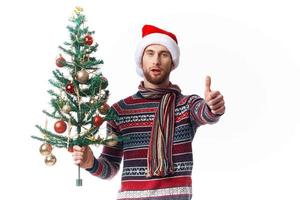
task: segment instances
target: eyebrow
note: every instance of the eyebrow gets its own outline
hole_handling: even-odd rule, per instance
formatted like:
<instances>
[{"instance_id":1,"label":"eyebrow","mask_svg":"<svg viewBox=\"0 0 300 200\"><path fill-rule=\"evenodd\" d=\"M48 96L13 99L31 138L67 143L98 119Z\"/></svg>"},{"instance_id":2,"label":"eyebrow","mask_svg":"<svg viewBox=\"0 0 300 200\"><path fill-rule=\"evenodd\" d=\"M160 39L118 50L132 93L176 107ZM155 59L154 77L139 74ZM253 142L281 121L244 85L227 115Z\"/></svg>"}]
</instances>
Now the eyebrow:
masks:
<instances>
[{"instance_id":1,"label":"eyebrow","mask_svg":"<svg viewBox=\"0 0 300 200\"><path fill-rule=\"evenodd\" d=\"M165 50L160 51L158 52L159 54L164 53L170 54L170 52ZM155 51L151 49L148 49L144 52L155 52Z\"/></svg>"},{"instance_id":2,"label":"eyebrow","mask_svg":"<svg viewBox=\"0 0 300 200\"><path fill-rule=\"evenodd\" d=\"M150 49L148 49L144 52L154 52L154 50Z\"/></svg>"}]
</instances>

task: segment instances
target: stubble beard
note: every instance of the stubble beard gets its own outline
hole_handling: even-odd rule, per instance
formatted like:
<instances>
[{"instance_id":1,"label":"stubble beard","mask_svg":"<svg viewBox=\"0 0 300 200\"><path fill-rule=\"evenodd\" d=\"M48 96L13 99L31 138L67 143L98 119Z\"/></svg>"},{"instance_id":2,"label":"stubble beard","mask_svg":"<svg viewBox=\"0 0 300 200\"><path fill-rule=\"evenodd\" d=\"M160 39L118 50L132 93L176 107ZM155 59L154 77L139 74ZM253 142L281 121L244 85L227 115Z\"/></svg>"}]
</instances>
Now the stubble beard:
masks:
<instances>
[{"instance_id":1,"label":"stubble beard","mask_svg":"<svg viewBox=\"0 0 300 200\"><path fill-rule=\"evenodd\" d=\"M159 85L165 82L169 77L171 70L167 70L169 71L162 71L161 75L157 77L155 77L153 78L150 74L149 72L145 71L144 72L145 79L152 84Z\"/></svg>"}]
</instances>

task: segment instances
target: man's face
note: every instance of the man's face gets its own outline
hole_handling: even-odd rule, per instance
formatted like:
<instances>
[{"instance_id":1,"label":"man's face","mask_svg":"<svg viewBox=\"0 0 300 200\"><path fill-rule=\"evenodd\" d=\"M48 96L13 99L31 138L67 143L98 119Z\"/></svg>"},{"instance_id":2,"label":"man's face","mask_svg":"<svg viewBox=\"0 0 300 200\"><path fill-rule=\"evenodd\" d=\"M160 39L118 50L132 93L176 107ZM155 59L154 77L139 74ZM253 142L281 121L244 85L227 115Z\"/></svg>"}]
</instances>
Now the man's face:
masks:
<instances>
[{"instance_id":1,"label":"man's face","mask_svg":"<svg viewBox=\"0 0 300 200\"><path fill-rule=\"evenodd\" d=\"M170 53L167 48L161 45L155 44L151 45L149 45L145 50L143 55L142 62L143 72L146 80L151 83L155 85L160 85L169 82L169 75L172 69L173 64L172 63L172 58Z\"/></svg>"}]
</instances>

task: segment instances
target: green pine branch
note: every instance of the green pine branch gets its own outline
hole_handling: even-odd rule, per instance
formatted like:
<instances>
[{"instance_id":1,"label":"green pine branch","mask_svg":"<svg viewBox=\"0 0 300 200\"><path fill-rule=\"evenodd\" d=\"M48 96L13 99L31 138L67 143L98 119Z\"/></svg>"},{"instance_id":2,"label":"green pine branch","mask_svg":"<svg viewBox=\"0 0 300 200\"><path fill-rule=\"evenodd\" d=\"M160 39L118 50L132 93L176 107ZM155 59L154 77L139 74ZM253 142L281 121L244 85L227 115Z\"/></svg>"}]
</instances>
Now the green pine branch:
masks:
<instances>
[{"instance_id":1,"label":"green pine branch","mask_svg":"<svg viewBox=\"0 0 300 200\"><path fill-rule=\"evenodd\" d=\"M50 84L59 89L61 89L64 85L62 83L54 81L55 80L50 79L48 80Z\"/></svg>"},{"instance_id":2,"label":"green pine branch","mask_svg":"<svg viewBox=\"0 0 300 200\"><path fill-rule=\"evenodd\" d=\"M33 138L38 139L40 140L48 143L59 148L66 147L67 147L68 138L67 137L56 134L53 133L45 129L38 125L36 125L36 126L44 136L44 138L36 137L37 136L32 136Z\"/></svg>"},{"instance_id":3,"label":"green pine branch","mask_svg":"<svg viewBox=\"0 0 300 200\"><path fill-rule=\"evenodd\" d=\"M89 60L88 63L87 61L85 65L84 65L86 69L88 69L92 68L92 67L100 64L104 64L103 60Z\"/></svg>"},{"instance_id":4,"label":"green pine branch","mask_svg":"<svg viewBox=\"0 0 300 200\"><path fill-rule=\"evenodd\" d=\"M67 28L68 29L70 33L75 33L75 29L71 26L68 25Z\"/></svg>"},{"instance_id":5,"label":"green pine branch","mask_svg":"<svg viewBox=\"0 0 300 200\"><path fill-rule=\"evenodd\" d=\"M52 114L45 110L41 111L48 116L55 119L62 119L54 113L52 113Z\"/></svg>"},{"instance_id":6,"label":"green pine branch","mask_svg":"<svg viewBox=\"0 0 300 200\"><path fill-rule=\"evenodd\" d=\"M96 52L99 45L98 44L97 42L95 45L90 46L90 53L95 52Z\"/></svg>"},{"instance_id":7,"label":"green pine branch","mask_svg":"<svg viewBox=\"0 0 300 200\"><path fill-rule=\"evenodd\" d=\"M47 92L51 95L57 98L61 97L60 96L52 90L48 90Z\"/></svg>"},{"instance_id":8,"label":"green pine branch","mask_svg":"<svg viewBox=\"0 0 300 200\"><path fill-rule=\"evenodd\" d=\"M67 93L66 92L67 99L75 106L71 108L73 109L72 110L76 111L74 112L78 111L78 105L77 107L78 103L76 102L76 98L73 96Z\"/></svg>"},{"instance_id":9,"label":"green pine branch","mask_svg":"<svg viewBox=\"0 0 300 200\"><path fill-rule=\"evenodd\" d=\"M76 56L76 53L70 50L68 50L61 46L59 46L60 49L67 54L73 57L74 56Z\"/></svg>"},{"instance_id":10,"label":"green pine branch","mask_svg":"<svg viewBox=\"0 0 300 200\"><path fill-rule=\"evenodd\" d=\"M53 74L56 79L61 83L63 84L61 85L65 85L69 82L71 82L67 79L66 79L62 72L60 72L60 71L56 69L57 70L52 71Z\"/></svg>"}]
</instances>

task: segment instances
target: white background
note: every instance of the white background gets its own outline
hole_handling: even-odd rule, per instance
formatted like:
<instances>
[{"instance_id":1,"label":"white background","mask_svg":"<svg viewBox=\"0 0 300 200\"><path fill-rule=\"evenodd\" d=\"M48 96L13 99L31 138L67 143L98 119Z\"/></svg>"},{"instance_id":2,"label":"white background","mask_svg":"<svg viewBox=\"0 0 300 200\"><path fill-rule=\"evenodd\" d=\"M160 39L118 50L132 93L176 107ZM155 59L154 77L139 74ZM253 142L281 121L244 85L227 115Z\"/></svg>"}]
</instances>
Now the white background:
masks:
<instances>
[{"instance_id":1,"label":"white background","mask_svg":"<svg viewBox=\"0 0 300 200\"><path fill-rule=\"evenodd\" d=\"M300 17L299 6L296 0L275 0L179 1L172 0L126 1L28 1L2 1L0 15L1 23L0 40L1 75L0 82L1 142L0 177L1 199L115 199L120 183L120 173L112 181L106 181L90 176L87 172L82 171L84 186L80 188L75 186L75 182L77 169L73 163L69 153L61 149L53 150L59 162L53 167L46 167L38 150L41 142L31 139L29 135L40 135L34 124L43 125L45 120L42 110L49 107L50 98L46 91L51 88L48 79L52 77L51 73L55 68L55 59L60 52L57 47L69 39L66 26L75 6L79 5L83 7L91 30L97 31L93 38L100 44L96 57L103 59L105 63L102 68L104 75L108 78L111 95L109 102L112 103L135 92L140 80L135 72L134 51L141 34L141 26L147 23L153 24L171 31L177 35L182 54L180 65L172 74L171 81L179 85L185 94L195 93L203 96L205 75L210 75L212 79L212 89L221 91L226 101L226 113L217 125L200 127L194 141L193 199L211 200L228 199L233 200L300 199L300 166L299 155L300 149L299 104L300 98L299 91ZM93 148L95 154L99 154L102 148Z\"/></svg>"}]
</instances>

